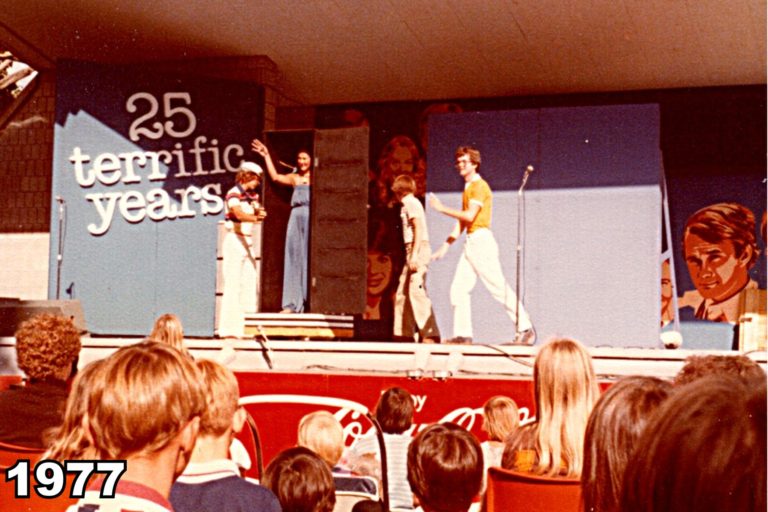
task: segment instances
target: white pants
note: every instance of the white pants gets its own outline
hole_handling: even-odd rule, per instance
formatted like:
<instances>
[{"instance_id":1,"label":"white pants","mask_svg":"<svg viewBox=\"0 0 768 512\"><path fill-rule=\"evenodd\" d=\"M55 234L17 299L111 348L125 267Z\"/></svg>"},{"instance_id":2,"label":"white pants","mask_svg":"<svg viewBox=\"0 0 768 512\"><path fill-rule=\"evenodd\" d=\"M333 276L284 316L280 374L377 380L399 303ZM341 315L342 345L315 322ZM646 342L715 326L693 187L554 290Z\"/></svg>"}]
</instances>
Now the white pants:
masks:
<instances>
[{"instance_id":1,"label":"white pants","mask_svg":"<svg viewBox=\"0 0 768 512\"><path fill-rule=\"evenodd\" d=\"M256 283L257 277L255 259L253 255L251 237L237 234L233 231L228 230L225 235L222 246L223 261L222 266L222 296L218 329L219 337L233 336L240 337L244 336L244 313L256 311Z\"/></svg>"},{"instance_id":2,"label":"white pants","mask_svg":"<svg viewBox=\"0 0 768 512\"><path fill-rule=\"evenodd\" d=\"M503 304L507 313L512 321L516 324L519 331L530 329L532 325L529 317L521 302L519 306L520 317L519 322L516 316L518 301L516 296L504 277L499 259L499 249L490 229L481 228L467 235L465 246L457 266L450 290L450 298L454 311L453 336L472 337L471 300L471 293L479 277L494 299Z\"/></svg>"}]
</instances>

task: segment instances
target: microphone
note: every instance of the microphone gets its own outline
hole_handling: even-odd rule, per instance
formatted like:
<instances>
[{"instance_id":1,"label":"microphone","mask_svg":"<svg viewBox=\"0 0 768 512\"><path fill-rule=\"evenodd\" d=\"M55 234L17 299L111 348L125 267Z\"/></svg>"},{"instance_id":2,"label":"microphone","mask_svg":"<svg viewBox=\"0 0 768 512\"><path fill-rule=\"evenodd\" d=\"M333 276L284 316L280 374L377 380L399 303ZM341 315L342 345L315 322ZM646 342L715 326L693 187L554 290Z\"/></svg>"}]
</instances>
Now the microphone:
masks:
<instances>
[{"instance_id":1,"label":"microphone","mask_svg":"<svg viewBox=\"0 0 768 512\"><path fill-rule=\"evenodd\" d=\"M60 203L65 203L65 201L63 197L59 195L57 195L56 197L55 195L55 200Z\"/></svg>"},{"instance_id":2,"label":"microphone","mask_svg":"<svg viewBox=\"0 0 768 512\"><path fill-rule=\"evenodd\" d=\"M530 173L534 172L534 166L529 164L526 168L526 173Z\"/></svg>"}]
</instances>

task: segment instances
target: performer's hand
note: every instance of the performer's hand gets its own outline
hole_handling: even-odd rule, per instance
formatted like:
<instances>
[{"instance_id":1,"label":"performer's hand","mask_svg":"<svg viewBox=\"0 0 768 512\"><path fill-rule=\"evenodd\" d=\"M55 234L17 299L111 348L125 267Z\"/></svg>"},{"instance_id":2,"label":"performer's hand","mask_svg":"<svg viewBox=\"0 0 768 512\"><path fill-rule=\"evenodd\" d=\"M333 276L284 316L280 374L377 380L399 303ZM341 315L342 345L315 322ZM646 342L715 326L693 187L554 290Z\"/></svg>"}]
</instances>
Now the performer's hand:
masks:
<instances>
[{"instance_id":1,"label":"performer's hand","mask_svg":"<svg viewBox=\"0 0 768 512\"><path fill-rule=\"evenodd\" d=\"M413 260L409 260L408 265L409 270L414 272L418 270L418 263L417 261L412 259Z\"/></svg>"},{"instance_id":2,"label":"performer's hand","mask_svg":"<svg viewBox=\"0 0 768 512\"><path fill-rule=\"evenodd\" d=\"M251 146L251 149L258 154L264 157L268 156L268 150L266 146L262 142L257 139L253 139Z\"/></svg>"},{"instance_id":3,"label":"performer's hand","mask_svg":"<svg viewBox=\"0 0 768 512\"><path fill-rule=\"evenodd\" d=\"M442 244L440 248L432 254L431 260L435 261L443 258L447 252L449 248L449 245L444 243L445 244Z\"/></svg>"},{"instance_id":4,"label":"performer's hand","mask_svg":"<svg viewBox=\"0 0 768 512\"><path fill-rule=\"evenodd\" d=\"M265 209L261 208L256 213L257 217L259 221L263 220L267 215L267 211Z\"/></svg>"},{"instance_id":5,"label":"performer's hand","mask_svg":"<svg viewBox=\"0 0 768 512\"><path fill-rule=\"evenodd\" d=\"M430 207L440 212L443 207L442 203L437 197L434 193L430 192L429 197L429 203Z\"/></svg>"}]
</instances>

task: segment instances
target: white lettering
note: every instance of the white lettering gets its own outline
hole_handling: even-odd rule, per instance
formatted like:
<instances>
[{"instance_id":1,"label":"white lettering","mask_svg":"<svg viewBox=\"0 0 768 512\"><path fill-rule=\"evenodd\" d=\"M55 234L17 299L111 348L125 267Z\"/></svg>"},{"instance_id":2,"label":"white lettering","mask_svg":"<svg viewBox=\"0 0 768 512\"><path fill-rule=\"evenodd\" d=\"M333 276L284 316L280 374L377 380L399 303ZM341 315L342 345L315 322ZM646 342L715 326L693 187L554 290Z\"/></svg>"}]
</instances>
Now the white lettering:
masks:
<instances>
[{"instance_id":1,"label":"white lettering","mask_svg":"<svg viewBox=\"0 0 768 512\"><path fill-rule=\"evenodd\" d=\"M201 212L205 215L214 215L218 214L224 210L224 202L221 196L221 187L219 183L205 185L202 189L202 194L203 202L201 202Z\"/></svg>"},{"instance_id":2,"label":"white lettering","mask_svg":"<svg viewBox=\"0 0 768 512\"><path fill-rule=\"evenodd\" d=\"M103 153L96 157L93 168L97 178L102 184L110 186L120 181L121 173L120 171L121 167L120 162L116 155L109 153ZM111 175L111 177L109 173L115 173Z\"/></svg>"},{"instance_id":3,"label":"white lettering","mask_svg":"<svg viewBox=\"0 0 768 512\"><path fill-rule=\"evenodd\" d=\"M107 232L111 224L115 209L116 202L122 194L119 192L112 192L104 194L100 193L85 195L86 199L93 202L101 221L101 225L89 224L87 228L92 235L99 236ZM106 209L102 203L102 201L105 197L107 201Z\"/></svg>"},{"instance_id":4,"label":"white lettering","mask_svg":"<svg viewBox=\"0 0 768 512\"><path fill-rule=\"evenodd\" d=\"M416 412L420 412L423 408L427 399L427 395L412 395Z\"/></svg>"},{"instance_id":5,"label":"white lettering","mask_svg":"<svg viewBox=\"0 0 768 512\"><path fill-rule=\"evenodd\" d=\"M93 186L95 182L95 177L92 171L87 171L87 176L83 164L90 161L90 156L82 153L80 146L73 147L73 154L68 158L74 165L75 178L78 184L83 188L85 188Z\"/></svg>"},{"instance_id":6,"label":"white lettering","mask_svg":"<svg viewBox=\"0 0 768 512\"><path fill-rule=\"evenodd\" d=\"M146 217L146 203L144 195L136 191L129 191L124 193L120 201L120 211L124 219L131 223L139 223Z\"/></svg>"},{"instance_id":7,"label":"white lettering","mask_svg":"<svg viewBox=\"0 0 768 512\"><path fill-rule=\"evenodd\" d=\"M171 208L169 195L162 189L156 188L149 191L146 196L148 202L147 209L147 216L154 221L161 221L167 218L172 220L177 216Z\"/></svg>"},{"instance_id":8,"label":"white lettering","mask_svg":"<svg viewBox=\"0 0 768 512\"><path fill-rule=\"evenodd\" d=\"M238 158L237 162L233 163L231 159L231 153L234 152L237 157L242 157L244 154L244 150L240 145L236 144L231 144L226 147L223 154L224 158L224 163L228 171L233 172L237 172L242 164L242 159Z\"/></svg>"}]
</instances>

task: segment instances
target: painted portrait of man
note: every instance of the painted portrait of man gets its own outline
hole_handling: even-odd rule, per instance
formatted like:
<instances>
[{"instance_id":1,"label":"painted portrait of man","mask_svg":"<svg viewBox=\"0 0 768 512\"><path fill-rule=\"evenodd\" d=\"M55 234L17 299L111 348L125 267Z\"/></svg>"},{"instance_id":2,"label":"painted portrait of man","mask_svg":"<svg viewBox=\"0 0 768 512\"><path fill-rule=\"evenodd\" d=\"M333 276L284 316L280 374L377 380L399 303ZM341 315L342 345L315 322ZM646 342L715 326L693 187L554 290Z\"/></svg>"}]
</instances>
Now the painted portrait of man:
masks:
<instances>
[{"instance_id":1,"label":"painted portrait of man","mask_svg":"<svg viewBox=\"0 0 768 512\"><path fill-rule=\"evenodd\" d=\"M717 203L701 209L689 217L684 230L683 245L684 256L691 279L696 289L685 294L681 304L694 307L696 318L714 321L736 323L739 319L739 296L743 290L757 288L757 282L750 278L749 272L755 264L759 255L756 238L756 228L755 217L752 211L737 203Z\"/></svg>"}]
</instances>

